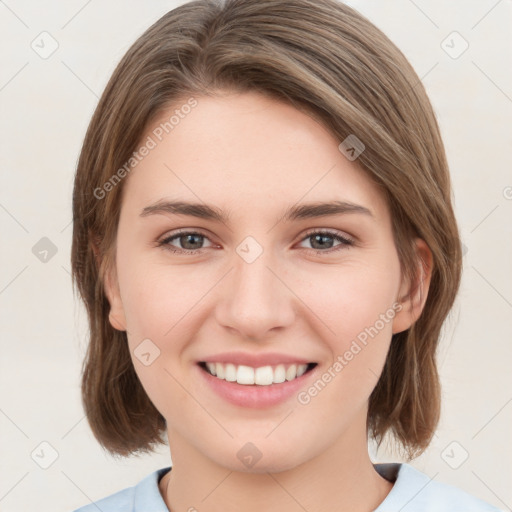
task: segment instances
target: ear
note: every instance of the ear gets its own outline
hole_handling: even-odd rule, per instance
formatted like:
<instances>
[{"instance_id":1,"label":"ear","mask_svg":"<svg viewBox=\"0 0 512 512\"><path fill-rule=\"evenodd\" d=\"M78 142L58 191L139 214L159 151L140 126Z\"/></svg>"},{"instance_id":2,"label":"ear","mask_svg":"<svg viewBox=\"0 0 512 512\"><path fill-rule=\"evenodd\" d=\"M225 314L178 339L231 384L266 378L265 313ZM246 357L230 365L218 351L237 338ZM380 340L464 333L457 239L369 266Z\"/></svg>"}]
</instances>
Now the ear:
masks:
<instances>
[{"instance_id":1,"label":"ear","mask_svg":"<svg viewBox=\"0 0 512 512\"><path fill-rule=\"evenodd\" d=\"M120 294L116 270L114 261L113 265L109 265L105 272L104 281L104 288L107 299L110 305L109 321L113 328L122 331L126 331L126 320L123 306ZM95 256L98 268L100 268L101 262L99 247L97 242L91 241L91 246Z\"/></svg>"},{"instance_id":2,"label":"ear","mask_svg":"<svg viewBox=\"0 0 512 512\"><path fill-rule=\"evenodd\" d=\"M120 294L116 271L115 262L105 274L104 286L106 295L110 305L109 320L112 327L120 331L126 331L126 319Z\"/></svg>"},{"instance_id":3,"label":"ear","mask_svg":"<svg viewBox=\"0 0 512 512\"><path fill-rule=\"evenodd\" d=\"M415 240L417 262L415 275L412 283L407 279L402 283L397 301L402 307L397 313L393 320L393 334L407 330L420 316L423 310L427 297L431 279L433 259L431 251L426 242L419 238Z\"/></svg>"}]
</instances>

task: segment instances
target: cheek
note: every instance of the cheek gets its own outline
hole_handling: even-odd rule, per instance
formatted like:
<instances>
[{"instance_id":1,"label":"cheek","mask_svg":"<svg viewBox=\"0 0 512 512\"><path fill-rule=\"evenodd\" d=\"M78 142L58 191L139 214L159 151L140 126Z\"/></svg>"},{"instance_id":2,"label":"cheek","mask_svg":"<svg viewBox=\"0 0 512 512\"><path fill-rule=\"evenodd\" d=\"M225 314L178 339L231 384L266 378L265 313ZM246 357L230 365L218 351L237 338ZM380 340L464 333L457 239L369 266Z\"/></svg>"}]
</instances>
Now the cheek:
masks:
<instances>
[{"instance_id":1,"label":"cheek","mask_svg":"<svg viewBox=\"0 0 512 512\"><path fill-rule=\"evenodd\" d=\"M183 272L180 279L178 270L163 266L153 265L148 262L134 258L126 258L120 266L120 276L124 272L124 279L121 291L127 323L128 339L133 365L141 383L154 405L165 417L169 417L169 410L184 410L190 397L179 383L181 355L189 339L184 329L194 316L193 304L197 303L199 290L193 291L185 286Z\"/></svg>"},{"instance_id":2,"label":"cheek","mask_svg":"<svg viewBox=\"0 0 512 512\"><path fill-rule=\"evenodd\" d=\"M129 346L135 370L144 388L159 411L163 414L171 397L172 409L186 407L188 395L178 383L184 352L199 327L200 321L196 314L201 314L201 300L216 281L211 272L193 272L179 265L172 267L129 256L126 256L118 262L122 298L127 324Z\"/></svg>"},{"instance_id":3,"label":"cheek","mask_svg":"<svg viewBox=\"0 0 512 512\"><path fill-rule=\"evenodd\" d=\"M121 294L129 331L136 335L161 340L167 339L173 334L173 330L181 327L180 323L186 320L187 316L199 302L209 288L207 275L192 272L179 265L174 267L162 264L155 264L150 261L127 257L118 263L121 284Z\"/></svg>"},{"instance_id":4,"label":"cheek","mask_svg":"<svg viewBox=\"0 0 512 512\"><path fill-rule=\"evenodd\" d=\"M399 285L400 271L398 262L389 258L386 265L377 263L361 265L356 262L350 265L341 266L336 272L318 276L304 301L319 317L325 327L320 327L326 334L324 339L331 353L331 363L319 377L323 380L313 390L306 390L306 400L325 388L330 388L319 400L315 399L317 404L324 402L343 404L350 409L362 404L367 399L377 382L385 362L392 335L393 320L401 307L395 302Z\"/></svg>"},{"instance_id":5,"label":"cheek","mask_svg":"<svg viewBox=\"0 0 512 512\"><path fill-rule=\"evenodd\" d=\"M303 301L324 324L336 348L342 350L351 340L355 339L362 333L361 339L369 328L374 334L374 326L386 336L392 332L392 319L395 313L393 308L397 295L400 275L398 263L392 260L388 260L388 264L384 266L378 262L349 262L336 268L332 267L320 272L315 271L315 275L311 277L311 286L303 286Z\"/></svg>"}]
</instances>

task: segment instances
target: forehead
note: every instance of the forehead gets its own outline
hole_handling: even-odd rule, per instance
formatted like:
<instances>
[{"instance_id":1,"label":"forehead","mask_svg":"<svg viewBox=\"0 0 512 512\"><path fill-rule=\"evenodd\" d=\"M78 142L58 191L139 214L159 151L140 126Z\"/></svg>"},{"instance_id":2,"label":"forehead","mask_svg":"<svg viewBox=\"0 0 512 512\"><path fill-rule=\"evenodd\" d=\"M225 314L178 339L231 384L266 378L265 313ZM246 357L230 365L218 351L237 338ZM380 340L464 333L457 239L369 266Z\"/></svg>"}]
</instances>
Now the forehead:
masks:
<instances>
[{"instance_id":1,"label":"forehead","mask_svg":"<svg viewBox=\"0 0 512 512\"><path fill-rule=\"evenodd\" d=\"M140 145L146 144L152 148L134 167L125 184L124 203L131 207L140 209L163 198L208 203L238 211L237 215L264 215L283 206L301 202L328 201L342 200L368 207L379 216L387 215L387 210L381 193L356 162L349 161L338 148L340 141L315 119L289 105L254 92L244 93L228 93L214 97L196 96L194 108L183 108L188 103L186 99L174 104L160 114L146 131Z\"/></svg>"}]
</instances>

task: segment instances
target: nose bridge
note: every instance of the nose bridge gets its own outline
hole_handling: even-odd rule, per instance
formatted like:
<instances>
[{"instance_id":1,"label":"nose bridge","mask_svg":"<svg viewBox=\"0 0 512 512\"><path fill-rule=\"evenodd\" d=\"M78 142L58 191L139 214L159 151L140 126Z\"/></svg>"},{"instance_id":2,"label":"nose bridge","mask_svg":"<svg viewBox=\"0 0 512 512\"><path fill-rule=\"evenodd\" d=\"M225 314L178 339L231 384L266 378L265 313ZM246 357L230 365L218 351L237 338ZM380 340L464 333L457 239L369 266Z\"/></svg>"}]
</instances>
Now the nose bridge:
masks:
<instances>
[{"instance_id":1,"label":"nose bridge","mask_svg":"<svg viewBox=\"0 0 512 512\"><path fill-rule=\"evenodd\" d=\"M283 327L293 322L292 294L275 274L279 275L279 266L271 250L265 250L253 237L247 237L237 248L234 257L234 268L228 280L218 319L222 325L236 329L241 337L262 338L269 330L279 327Z\"/></svg>"}]
</instances>

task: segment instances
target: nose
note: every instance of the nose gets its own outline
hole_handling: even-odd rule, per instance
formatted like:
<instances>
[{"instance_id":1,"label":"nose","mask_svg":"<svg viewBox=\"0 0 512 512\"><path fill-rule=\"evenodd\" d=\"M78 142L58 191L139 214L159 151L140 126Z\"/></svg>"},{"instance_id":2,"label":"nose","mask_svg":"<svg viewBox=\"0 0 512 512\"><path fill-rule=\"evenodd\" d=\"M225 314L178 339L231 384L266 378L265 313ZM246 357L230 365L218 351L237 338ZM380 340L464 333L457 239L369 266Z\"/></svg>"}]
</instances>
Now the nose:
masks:
<instances>
[{"instance_id":1,"label":"nose","mask_svg":"<svg viewBox=\"0 0 512 512\"><path fill-rule=\"evenodd\" d=\"M231 331L233 335L241 339L256 341L266 339L272 335L270 331L280 331L293 323L295 317L294 304L294 295L286 281L286 273L271 256L270 251L264 251L258 258L250 263L236 255L234 261L234 267L224 281L220 293L221 298L216 309L216 319L221 326Z\"/></svg>"}]
</instances>

